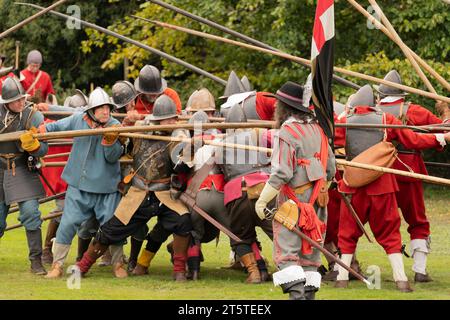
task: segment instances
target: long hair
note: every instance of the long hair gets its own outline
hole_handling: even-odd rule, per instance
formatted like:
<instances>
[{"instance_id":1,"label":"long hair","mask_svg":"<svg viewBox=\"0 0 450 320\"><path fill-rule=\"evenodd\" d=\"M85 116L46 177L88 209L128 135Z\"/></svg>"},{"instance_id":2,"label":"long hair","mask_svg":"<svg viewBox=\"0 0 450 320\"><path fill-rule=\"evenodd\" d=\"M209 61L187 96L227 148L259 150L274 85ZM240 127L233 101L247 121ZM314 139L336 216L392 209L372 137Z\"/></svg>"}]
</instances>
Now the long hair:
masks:
<instances>
[{"instance_id":1,"label":"long hair","mask_svg":"<svg viewBox=\"0 0 450 320\"><path fill-rule=\"evenodd\" d=\"M280 128L281 126L288 118L293 117L299 120L303 120L307 121L308 119L312 119L315 117L312 115L304 112L294 108L279 100L277 100L275 114L276 128Z\"/></svg>"}]
</instances>

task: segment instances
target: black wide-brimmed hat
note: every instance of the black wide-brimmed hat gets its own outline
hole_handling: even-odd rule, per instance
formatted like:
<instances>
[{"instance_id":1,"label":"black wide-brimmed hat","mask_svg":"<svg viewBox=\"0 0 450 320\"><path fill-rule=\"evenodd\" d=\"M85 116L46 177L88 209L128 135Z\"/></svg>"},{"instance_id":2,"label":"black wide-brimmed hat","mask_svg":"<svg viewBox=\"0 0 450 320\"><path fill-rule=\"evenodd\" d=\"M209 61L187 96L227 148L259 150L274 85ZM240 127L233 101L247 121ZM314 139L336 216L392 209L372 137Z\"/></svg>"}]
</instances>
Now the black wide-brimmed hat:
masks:
<instances>
[{"instance_id":1,"label":"black wide-brimmed hat","mask_svg":"<svg viewBox=\"0 0 450 320\"><path fill-rule=\"evenodd\" d=\"M264 96L269 96L274 97L279 100L291 107L304 112L312 114L314 112L308 108L303 105L303 86L297 83L289 81L283 84L279 90L277 90L276 94L268 94Z\"/></svg>"}]
</instances>

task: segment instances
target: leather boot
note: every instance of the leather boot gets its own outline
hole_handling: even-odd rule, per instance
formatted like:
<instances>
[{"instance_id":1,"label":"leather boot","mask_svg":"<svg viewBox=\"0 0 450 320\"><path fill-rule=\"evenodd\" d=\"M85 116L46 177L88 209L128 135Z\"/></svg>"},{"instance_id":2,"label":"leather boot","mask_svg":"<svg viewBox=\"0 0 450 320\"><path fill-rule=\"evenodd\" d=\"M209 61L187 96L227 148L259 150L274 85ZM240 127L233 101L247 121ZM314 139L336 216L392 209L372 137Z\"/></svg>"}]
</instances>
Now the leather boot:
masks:
<instances>
[{"instance_id":1,"label":"leather boot","mask_svg":"<svg viewBox=\"0 0 450 320\"><path fill-rule=\"evenodd\" d=\"M409 281L396 281L396 286L399 291L407 293L415 291L410 287Z\"/></svg>"},{"instance_id":2,"label":"leather boot","mask_svg":"<svg viewBox=\"0 0 450 320\"><path fill-rule=\"evenodd\" d=\"M336 281L337 276L338 274L338 270L336 269L335 271L335 262L331 262L329 265L329 268L327 272L322 276L322 280L325 281ZM350 274L349 277L350 279Z\"/></svg>"},{"instance_id":3,"label":"leather boot","mask_svg":"<svg viewBox=\"0 0 450 320\"><path fill-rule=\"evenodd\" d=\"M94 242L90 244L87 250L84 254L81 260L75 264L79 267L81 273L83 276L88 272L91 267L96 261L99 258L107 251L108 247L108 245L104 245L98 242L94 241Z\"/></svg>"},{"instance_id":4,"label":"leather boot","mask_svg":"<svg viewBox=\"0 0 450 320\"><path fill-rule=\"evenodd\" d=\"M282 284L280 285L283 291L283 293L289 293L289 300L304 300L306 299L305 294L305 285L304 287L305 281L303 280L297 280Z\"/></svg>"},{"instance_id":5,"label":"leather boot","mask_svg":"<svg viewBox=\"0 0 450 320\"><path fill-rule=\"evenodd\" d=\"M30 269L32 273L39 275L46 275L47 273L42 264L42 259L41 261L42 253L42 241L41 228L36 230L26 230L26 233L29 250L29 259L31 263Z\"/></svg>"},{"instance_id":6,"label":"leather boot","mask_svg":"<svg viewBox=\"0 0 450 320\"><path fill-rule=\"evenodd\" d=\"M79 237L78 236L78 241L77 256L76 261L79 262L82 258L84 254L87 250L91 242L91 239L83 239Z\"/></svg>"},{"instance_id":7,"label":"leather boot","mask_svg":"<svg viewBox=\"0 0 450 320\"><path fill-rule=\"evenodd\" d=\"M52 264L53 260L52 247L52 241L56 236L56 234L59 224L55 219L51 219L48 225L48 226L42 255L42 263L45 264Z\"/></svg>"},{"instance_id":8,"label":"leather boot","mask_svg":"<svg viewBox=\"0 0 450 320\"><path fill-rule=\"evenodd\" d=\"M52 251L54 259L53 261L52 268L45 277L45 278L50 279L55 279L61 277L63 273L63 269L62 267L64 263L70 249L70 245L55 243L53 244L53 249Z\"/></svg>"},{"instance_id":9,"label":"leather boot","mask_svg":"<svg viewBox=\"0 0 450 320\"><path fill-rule=\"evenodd\" d=\"M336 280L335 284L335 288L347 288L348 286L348 284L349 280Z\"/></svg>"},{"instance_id":10,"label":"leather boot","mask_svg":"<svg viewBox=\"0 0 450 320\"><path fill-rule=\"evenodd\" d=\"M154 257L156 253L143 249L137 261L137 262L136 266L132 272L132 274L136 276L140 276L148 274L148 269L152 260Z\"/></svg>"},{"instance_id":11,"label":"leather boot","mask_svg":"<svg viewBox=\"0 0 450 320\"><path fill-rule=\"evenodd\" d=\"M254 253L249 253L244 255L240 258L246 269L249 275L248 276L246 280L246 283L256 284L261 283L261 275L259 270L257 266L257 264Z\"/></svg>"},{"instance_id":12,"label":"leather boot","mask_svg":"<svg viewBox=\"0 0 450 320\"><path fill-rule=\"evenodd\" d=\"M138 256L139 258L139 253L141 249L143 242L132 237L131 236L131 241L130 256L128 262L127 272L132 272L135 268L137 264Z\"/></svg>"},{"instance_id":13,"label":"leather boot","mask_svg":"<svg viewBox=\"0 0 450 320\"><path fill-rule=\"evenodd\" d=\"M116 278L126 278L128 277L128 273L127 272L123 266L124 266L123 262L113 263L113 273Z\"/></svg>"},{"instance_id":14,"label":"leather boot","mask_svg":"<svg viewBox=\"0 0 450 320\"><path fill-rule=\"evenodd\" d=\"M111 254L111 261L113 268L113 273L115 277L120 278L126 278L128 275L127 271L123 268L124 264L124 258L123 245L109 245L109 250Z\"/></svg>"},{"instance_id":15,"label":"leather boot","mask_svg":"<svg viewBox=\"0 0 450 320\"><path fill-rule=\"evenodd\" d=\"M419 273L415 273L414 282L426 283L427 282L432 282L433 280L429 275L428 273L426 274Z\"/></svg>"},{"instance_id":16,"label":"leather boot","mask_svg":"<svg viewBox=\"0 0 450 320\"><path fill-rule=\"evenodd\" d=\"M190 241L191 240L190 235L186 236L182 236L174 234L173 249L173 277L175 281L187 281L186 275L186 271L187 253Z\"/></svg>"}]
</instances>

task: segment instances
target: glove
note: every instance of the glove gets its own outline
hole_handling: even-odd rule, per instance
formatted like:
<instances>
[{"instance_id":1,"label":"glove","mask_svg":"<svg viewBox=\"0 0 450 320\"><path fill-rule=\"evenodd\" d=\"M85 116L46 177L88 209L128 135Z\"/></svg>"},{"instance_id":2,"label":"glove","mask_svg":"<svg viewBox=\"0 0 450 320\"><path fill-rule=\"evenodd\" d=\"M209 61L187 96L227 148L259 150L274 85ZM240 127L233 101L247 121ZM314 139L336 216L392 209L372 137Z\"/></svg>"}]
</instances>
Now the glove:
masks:
<instances>
[{"instance_id":1,"label":"glove","mask_svg":"<svg viewBox=\"0 0 450 320\"><path fill-rule=\"evenodd\" d=\"M273 187L268 183L266 183L260 195L260 196L255 205L255 210L258 216L261 220L264 220L266 216L265 215L264 210L267 206L267 204L271 201L279 194L280 190L278 190Z\"/></svg>"},{"instance_id":2,"label":"glove","mask_svg":"<svg viewBox=\"0 0 450 320\"><path fill-rule=\"evenodd\" d=\"M331 182L326 184L325 184L321 187L317 200L316 200L319 207L323 208L327 207L329 200L329 198L328 189Z\"/></svg>"},{"instance_id":3,"label":"glove","mask_svg":"<svg viewBox=\"0 0 450 320\"><path fill-rule=\"evenodd\" d=\"M35 134L39 131L34 127L31 128L31 129L20 135L21 146L23 150L24 150L30 153L37 151L40 147L40 143L39 140L33 137L33 134Z\"/></svg>"},{"instance_id":4,"label":"glove","mask_svg":"<svg viewBox=\"0 0 450 320\"><path fill-rule=\"evenodd\" d=\"M119 132L110 132L108 133L104 133L103 136L104 144L108 145L112 145L113 144L119 139L119 141L122 145L125 144L128 138L127 137L119 136ZM113 125L110 127L121 127L121 125Z\"/></svg>"}]
</instances>

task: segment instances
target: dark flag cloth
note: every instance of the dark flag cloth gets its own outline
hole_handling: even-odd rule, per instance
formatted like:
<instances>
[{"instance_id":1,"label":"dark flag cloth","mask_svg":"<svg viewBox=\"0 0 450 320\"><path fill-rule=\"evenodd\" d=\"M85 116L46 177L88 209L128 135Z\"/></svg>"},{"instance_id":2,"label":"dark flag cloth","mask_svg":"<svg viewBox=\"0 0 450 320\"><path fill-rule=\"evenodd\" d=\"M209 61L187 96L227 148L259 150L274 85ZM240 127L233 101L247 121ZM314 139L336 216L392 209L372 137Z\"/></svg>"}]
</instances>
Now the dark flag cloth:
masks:
<instances>
[{"instance_id":1,"label":"dark flag cloth","mask_svg":"<svg viewBox=\"0 0 450 320\"><path fill-rule=\"evenodd\" d=\"M334 135L333 100L331 86L333 73L335 28L334 19L334 0L318 0L316 10L313 31L313 35L311 52L312 70L312 87L313 89L312 98L316 114L320 125L330 140L330 145L333 145Z\"/></svg>"}]
</instances>

